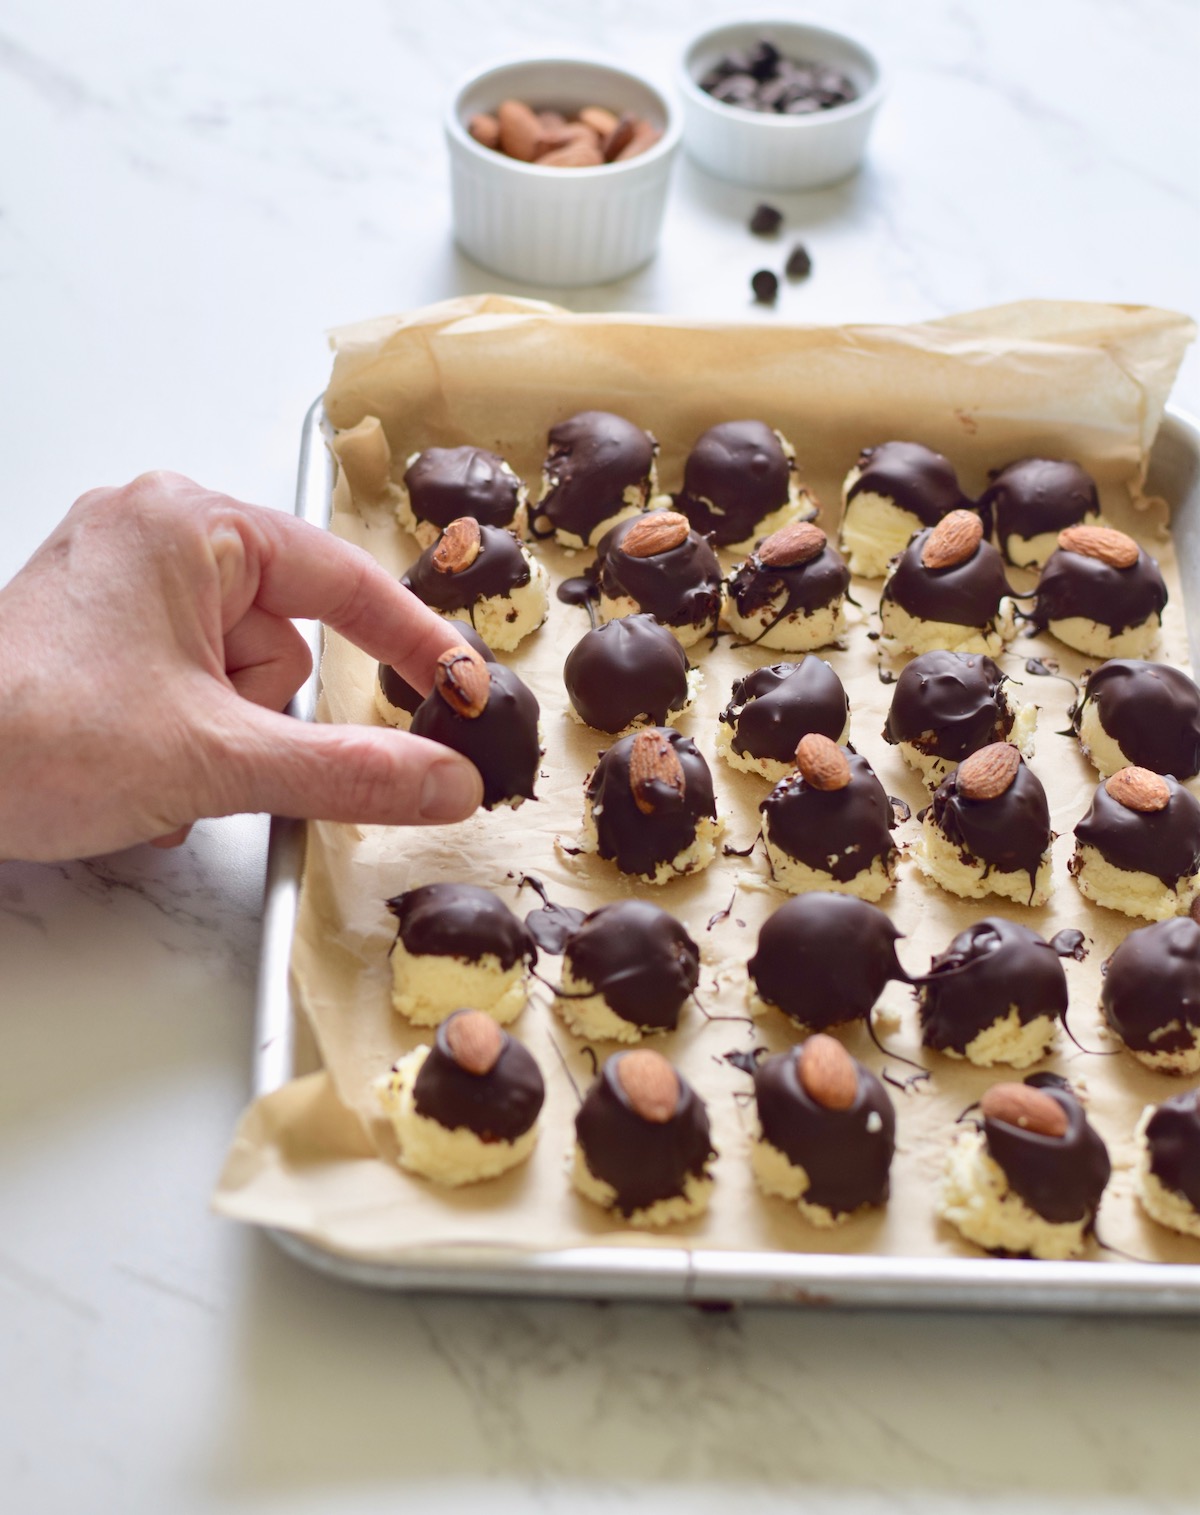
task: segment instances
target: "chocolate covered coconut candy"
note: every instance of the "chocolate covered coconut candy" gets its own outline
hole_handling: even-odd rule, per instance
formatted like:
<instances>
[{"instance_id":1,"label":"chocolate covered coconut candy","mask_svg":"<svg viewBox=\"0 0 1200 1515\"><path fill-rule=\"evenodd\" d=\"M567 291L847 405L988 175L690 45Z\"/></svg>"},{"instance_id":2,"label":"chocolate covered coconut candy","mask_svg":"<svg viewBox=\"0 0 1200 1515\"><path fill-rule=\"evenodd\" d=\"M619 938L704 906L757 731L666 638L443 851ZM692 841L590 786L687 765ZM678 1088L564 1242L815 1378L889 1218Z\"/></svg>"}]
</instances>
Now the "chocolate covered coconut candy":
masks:
<instances>
[{"instance_id":1,"label":"chocolate covered coconut candy","mask_svg":"<svg viewBox=\"0 0 1200 1515\"><path fill-rule=\"evenodd\" d=\"M992 473L989 487L979 499L979 508L994 519L996 539L1007 562L1022 568L1041 568L1058 545L1058 532L1077 525L1099 524L1100 508L1096 484L1083 468L1071 461L1027 457Z\"/></svg>"},{"instance_id":2,"label":"chocolate covered coconut candy","mask_svg":"<svg viewBox=\"0 0 1200 1515\"><path fill-rule=\"evenodd\" d=\"M1138 766L1185 781L1200 772L1200 689L1186 673L1169 665L1136 659L1110 659L1088 674L1080 697L1070 713L1082 750L1104 778L1128 766Z\"/></svg>"},{"instance_id":3,"label":"chocolate covered coconut candy","mask_svg":"<svg viewBox=\"0 0 1200 1515\"><path fill-rule=\"evenodd\" d=\"M936 650L921 654L906 665L897 679L883 734L886 741L898 746L905 763L917 770L931 787L936 787L954 766L979 749L996 742L1011 742L1026 758L1033 755L1037 713L1035 705L1022 703L1012 697L1008 678L989 656Z\"/></svg>"},{"instance_id":4,"label":"chocolate covered coconut candy","mask_svg":"<svg viewBox=\"0 0 1200 1515\"><path fill-rule=\"evenodd\" d=\"M703 674L692 666L679 640L649 614L636 614L615 619L586 633L567 656L562 673L572 712L583 724L611 734L621 734L639 726L667 726L690 708L703 682Z\"/></svg>"},{"instance_id":5,"label":"chocolate covered coconut candy","mask_svg":"<svg viewBox=\"0 0 1200 1515\"><path fill-rule=\"evenodd\" d=\"M729 629L749 643L790 652L804 652L834 643L845 630L844 602L851 576L840 554L828 542L824 532L810 522L794 522L769 535L734 571L729 580L725 619Z\"/></svg>"},{"instance_id":6,"label":"chocolate covered coconut candy","mask_svg":"<svg viewBox=\"0 0 1200 1515\"><path fill-rule=\"evenodd\" d=\"M621 416L601 411L584 411L554 426L549 433L547 454L543 464L541 496L528 506L529 532L536 540L552 536L565 548L590 547L620 521L643 512L657 491L656 459L659 445L652 435Z\"/></svg>"},{"instance_id":7,"label":"chocolate covered coconut candy","mask_svg":"<svg viewBox=\"0 0 1200 1515\"><path fill-rule=\"evenodd\" d=\"M1171 1097L1158 1106L1147 1107L1137 1128L1138 1159L1136 1181L1138 1198L1146 1211L1157 1223L1200 1241L1200 1088Z\"/></svg>"},{"instance_id":8,"label":"chocolate covered coconut candy","mask_svg":"<svg viewBox=\"0 0 1200 1515\"><path fill-rule=\"evenodd\" d=\"M514 671L498 663L487 663L474 649L461 644L441 654L436 664L434 688L412 717L411 731L460 752L474 764L483 779L485 809L506 805L516 808L527 799L535 798L535 783L542 754L538 701Z\"/></svg>"},{"instance_id":9,"label":"chocolate covered coconut candy","mask_svg":"<svg viewBox=\"0 0 1200 1515\"><path fill-rule=\"evenodd\" d=\"M992 893L1027 905L1042 906L1049 900L1051 831L1048 801L1041 782L1024 761L1017 748L1007 743L993 743L972 754L944 779L921 814L922 831L913 855L922 872L946 891L964 898L981 899Z\"/></svg>"},{"instance_id":10,"label":"chocolate covered coconut candy","mask_svg":"<svg viewBox=\"0 0 1200 1515\"><path fill-rule=\"evenodd\" d=\"M374 694L375 708L382 719L391 726L407 729L411 719L424 697L390 665L381 662L378 666ZM495 662L494 654L474 629L466 622L455 619L448 623L462 643L472 648L489 663Z\"/></svg>"},{"instance_id":11,"label":"chocolate covered coconut candy","mask_svg":"<svg viewBox=\"0 0 1200 1515\"><path fill-rule=\"evenodd\" d=\"M1098 787L1089 810L1075 828L1076 848L1068 866L1083 895L1097 903L1131 916L1156 921L1187 914L1200 892L1200 803L1173 778L1138 767L1127 767L1110 776Z\"/></svg>"},{"instance_id":12,"label":"chocolate covered coconut candy","mask_svg":"<svg viewBox=\"0 0 1200 1515\"><path fill-rule=\"evenodd\" d=\"M406 1170L453 1188L495 1177L529 1158L537 1138L536 1122L544 1100L544 1084L538 1065L527 1049L499 1026L493 1018L476 1009L458 1009L439 1026L433 1047L420 1047L399 1060L376 1085L380 1106L393 1124L399 1149L399 1162Z\"/></svg>"},{"instance_id":13,"label":"chocolate covered coconut candy","mask_svg":"<svg viewBox=\"0 0 1200 1515\"><path fill-rule=\"evenodd\" d=\"M706 1105L682 1076L660 1053L641 1048L612 1055L604 1064L588 1091L576 1118L576 1140L573 1183L582 1196L637 1228L655 1228L692 1219L706 1210L713 1187L709 1169L714 1156Z\"/></svg>"},{"instance_id":14,"label":"chocolate covered coconut candy","mask_svg":"<svg viewBox=\"0 0 1200 1515\"><path fill-rule=\"evenodd\" d=\"M707 430L695 443L685 465L683 491L674 497L674 508L685 515L698 532L710 535L718 546L739 550L748 549L756 538L768 536L789 522L817 515L817 504L799 481L794 449L784 436L757 419L721 423Z\"/></svg>"},{"instance_id":15,"label":"chocolate covered coconut candy","mask_svg":"<svg viewBox=\"0 0 1200 1515\"><path fill-rule=\"evenodd\" d=\"M686 517L674 511L655 510L616 525L599 540L594 572L600 596L600 615L605 621L642 612L650 614L676 637L683 647L690 647L715 631L723 600L723 574L716 555L708 541L690 528Z\"/></svg>"},{"instance_id":16,"label":"chocolate covered coconut candy","mask_svg":"<svg viewBox=\"0 0 1200 1515\"><path fill-rule=\"evenodd\" d=\"M676 1030L681 1010L699 981L699 949L682 924L666 911L649 901L633 899L608 904L590 913L568 939L564 947L561 991L554 1006L574 1034L590 1039L635 1042L648 1033Z\"/></svg>"},{"instance_id":17,"label":"chocolate covered coconut candy","mask_svg":"<svg viewBox=\"0 0 1200 1515\"><path fill-rule=\"evenodd\" d=\"M814 732L841 744L847 741L850 721L849 702L841 680L828 662L810 655L798 663L781 663L760 667L734 683L728 705L721 714L717 737L717 752L732 768L757 774L774 783L794 772L796 748L802 738Z\"/></svg>"},{"instance_id":18,"label":"chocolate covered coconut candy","mask_svg":"<svg viewBox=\"0 0 1200 1515\"><path fill-rule=\"evenodd\" d=\"M1107 527L1078 526L1059 532L1058 546L1044 567L1030 619L1037 630L1046 630L1070 648L1098 658L1144 658L1158 641L1167 590L1157 564L1130 536Z\"/></svg>"},{"instance_id":19,"label":"chocolate covered coconut candy","mask_svg":"<svg viewBox=\"0 0 1200 1515\"><path fill-rule=\"evenodd\" d=\"M548 576L545 569L508 530L479 523L471 517L460 517L447 526L435 544L424 551L400 581L424 603L447 618L463 612L484 641L495 650L510 651L544 622L548 608Z\"/></svg>"},{"instance_id":20,"label":"chocolate covered coconut candy","mask_svg":"<svg viewBox=\"0 0 1200 1515\"><path fill-rule=\"evenodd\" d=\"M492 452L472 445L449 448L432 447L413 453L408 459L396 511L399 524L414 534L423 549L432 545L453 520L469 516L486 526L522 530L528 489L503 458Z\"/></svg>"},{"instance_id":21,"label":"chocolate covered coconut candy","mask_svg":"<svg viewBox=\"0 0 1200 1515\"><path fill-rule=\"evenodd\" d=\"M761 1191L794 1202L803 1218L820 1229L844 1223L860 1212L887 1203L890 1167L895 1147L896 1116L891 1100L878 1078L854 1058L832 1037L818 1033L802 1045L760 1062L753 1075L758 1127L751 1148L751 1165Z\"/></svg>"},{"instance_id":22,"label":"chocolate covered coconut candy","mask_svg":"<svg viewBox=\"0 0 1200 1515\"><path fill-rule=\"evenodd\" d=\"M1112 1168L1104 1142L1087 1120L1081 1103L1064 1081L1051 1074L1030 1075L1024 1083L994 1084L982 1098L980 1129L963 1129L949 1152L938 1212L968 1240L997 1255L1060 1259L1082 1255L1094 1230L1096 1213Z\"/></svg>"},{"instance_id":23,"label":"chocolate covered coconut candy","mask_svg":"<svg viewBox=\"0 0 1200 1515\"><path fill-rule=\"evenodd\" d=\"M901 650L916 654L937 650L998 655L1015 632L1014 609L1000 554L983 537L983 525L977 513L961 510L952 512L936 526L918 532L891 565L880 602L880 621L884 638Z\"/></svg>"},{"instance_id":24,"label":"chocolate covered coconut candy","mask_svg":"<svg viewBox=\"0 0 1200 1515\"><path fill-rule=\"evenodd\" d=\"M1100 1007L1107 1023L1139 1061L1155 1071L1180 1075L1200 1074L1200 925L1190 916L1162 921L1136 929L1123 940L1104 965Z\"/></svg>"},{"instance_id":25,"label":"chocolate covered coconut candy","mask_svg":"<svg viewBox=\"0 0 1200 1515\"><path fill-rule=\"evenodd\" d=\"M438 1025L463 1004L488 1012L499 1024L513 1021L526 1003L527 969L537 960L537 949L527 928L507 906L489 890L467 883L435 883L412 889L386 902L397 923L397 935L391 951L394 1009L417 1026Z\"/></svg>"},{"instance_id":26,"label":"chocolate covered coconut candy","mask_svg":"<svg viewBox=\"0 0 1200 1515\"><path fill-rule=\"evenodd\" d=\"M844 481L840 545L852 572L867 578L883 577L892 558L902 551L915 532L937 525L950 512L970 508L970 502L961 492L953 466L941 455L917 443L894 441L864 450Z\"/></svg>"}]
</instances>

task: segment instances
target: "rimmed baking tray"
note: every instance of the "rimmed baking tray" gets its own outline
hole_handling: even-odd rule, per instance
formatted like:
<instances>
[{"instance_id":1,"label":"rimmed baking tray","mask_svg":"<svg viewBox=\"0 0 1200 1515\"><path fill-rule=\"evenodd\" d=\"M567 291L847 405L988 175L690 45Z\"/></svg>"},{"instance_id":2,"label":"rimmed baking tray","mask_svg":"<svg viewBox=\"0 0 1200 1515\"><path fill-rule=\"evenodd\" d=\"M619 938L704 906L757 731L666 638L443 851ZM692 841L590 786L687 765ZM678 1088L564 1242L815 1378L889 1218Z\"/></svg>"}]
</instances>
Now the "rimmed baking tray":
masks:
<instances>
[{"instance_id":1,"label":"rimmed baking tray","mask_svg":"<svg viewBox=\"0 0 1200 1515\"><path fill-rule=\"evenodd\" d=\"M389 1263L364 1262L277 1229L269 1232L284 1250L316 1269L359 1284L393 1290L619 1299L674 1299L712 1308L741 1302L817 1306L1200 1314L1200 1266L1159 1263L905 1258L677 1249L573 1248L550 1252L520 1253L485 1247L413 1254ZM316 1066L315 1054L290 990L289 963L298 910L304 839L304 823L276 818L271 826L256 1016L255 1097L262 1097ZM1194 663L1200 659L1200 422L1169 407L1153 448L1148 490L1171 501ZM318 399L304 421L295 514L323 528L330 519L333 475L324 407ZM314 673L288 709L300 719L313 719L318 688L319 626L304 628L314 655Z\"/></svg>"}]
</instances>

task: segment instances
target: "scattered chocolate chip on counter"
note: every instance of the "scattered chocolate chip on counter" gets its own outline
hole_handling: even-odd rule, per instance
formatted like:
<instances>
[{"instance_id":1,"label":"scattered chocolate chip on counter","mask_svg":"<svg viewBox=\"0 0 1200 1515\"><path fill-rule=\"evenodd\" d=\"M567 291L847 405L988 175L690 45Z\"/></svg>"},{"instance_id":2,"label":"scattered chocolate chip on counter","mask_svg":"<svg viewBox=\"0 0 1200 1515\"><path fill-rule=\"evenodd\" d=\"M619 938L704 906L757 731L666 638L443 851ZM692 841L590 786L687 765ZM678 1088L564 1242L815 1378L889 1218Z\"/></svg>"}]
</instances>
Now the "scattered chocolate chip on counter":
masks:
<instances>
[{"instance_id":1,"label":"scattered chocolate chip on counter","mask_svg":"<svg viewBox=\"0 0 1200 1515\"><path fill-rule=\"evenodd\" d=\"M779 279L775 273L767 269L762 269L752 274L751 283L756 303L772 305L776 302L779 288Z\"/></svg>"},{"instance_id":2,"label":"scattered chocolate chip on counter","mask_svg":"<svg viewBox=\"0 0 1200 1515\"><path fill-rule=\"evenodd\" d=\"M733 52L720 59L699 81L699 87L723 104L753 112L798 115L810 114L848 103L859 96L853 80L839 70L814 60L791 59L783 56L770 41L763 39L750 48Z\"/></svg>"},{"instance_id":3,"label":"scattered chocolate chip on counter","mask_svg":"<svg viewBox=\"0 0 1200 1515\"><path fill-rule=\"evenodd\" d=\"M750 231L759 236L769 236L778 232L784 220L783 213L775 207L766 203L760 203L753 212L748 224Z\"/></svg>"},{"instance_id":4,"label":"scattered chocolate chip on counter","mask_svg":"<svg viewBox=\"0 0 1200 1515\"><path fill-rule=\"evenodd\" d=\"M495 114L478 114L470 118L466 130L481 145L515 159L544 166L568 168L597 167L638 157L658 141L662 133L650 121L630 114L618 115L602 106L587 106L571 119L554 110L537 111L523 101L507 100L501 103Z\"/></svg>"},{"instance_id":5,"label":"scattered chocolate chip on counter","mask_svg":"<svg viewBox=\"0 0 1200 1515\"><path fill-rule=\"evenodd\" d=\"M789 254L785 267L786 276L790 279L797 280L807 278L812 272L812 261L811 256L803 243L796 243Z\"/></svg>"}]
</instances>

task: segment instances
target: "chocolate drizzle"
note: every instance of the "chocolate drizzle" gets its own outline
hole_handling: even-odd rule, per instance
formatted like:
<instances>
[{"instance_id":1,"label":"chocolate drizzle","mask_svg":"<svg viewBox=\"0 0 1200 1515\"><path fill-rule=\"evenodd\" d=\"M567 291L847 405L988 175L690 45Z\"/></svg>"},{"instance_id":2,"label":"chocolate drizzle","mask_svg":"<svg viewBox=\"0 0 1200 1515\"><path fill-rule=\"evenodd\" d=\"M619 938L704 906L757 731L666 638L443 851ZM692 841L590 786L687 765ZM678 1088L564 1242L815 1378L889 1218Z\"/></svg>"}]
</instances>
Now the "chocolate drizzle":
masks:
<instances>
[{"instance_id":1,"label":"chocolate drizzle","mask_svg":"<svg viewBox=\"0 0 1200 1515\"><path fill-rule=\"evenodd\" d=\"M602 755L585 785L595 823L600 857L615 860L621 872L652 876L660 863L669 862L693 844L701 817L716 818L716 808L710 768L692 740L669 728L646 728L658 731L672 746L685 776L682 794L663 784L655 785L653 813L643 813L636 804L630 782L630 755L636 734L621 738Z\"/></svg>"},{"instance_id":2,"label":"chocolate drizzle","mask_svg":"<svg viewBox=\"0 0 1200 1515\"><path fill-rule=\"evenodd\" d=\"M1013 725L1013 715L1002 688L1008 677L986 656L937 650L919 655L905 666L898 678L883 733L888 743L907 743L926 756L957 762L986 745L1007 739Z\"/></svg>"},{"instance_id":3,"label":"chocolate drizzle","mask_svg":"<svg viewBox=\"0 0 1200 1515\"><path fill-rule=\"evenodd\" d=\"M526 1047L505 1032L499 1058L487 1074L475 1074L462 1067L455 1058L446 1032L461 1010L439 1025L434 1042L412 1085L415 1111L449 1130L465 1128L485 1142L514 1142L532 1128L544 1101L544 1082L538 1066Z\"/></svg>"},{"instance_id":4,"label":"chocolate drizzle","mask_svg":"<svg viewBox=\"0 0 1200 1515\"><path fill-rule=\"evenodd\" d=\"M840 678L829 664L817 656L808 656L798 663L785 662L761 667L734 683L729 702L719 720L734 729L731 741L732 750L740 755L792 763L799 739L813 731L839 742L849 716L849 702Z\"/></svg>"},{"instance_id":5,"label":"chocolate drizzle","mask_svg":"<svg viewBox=\"0 0 1200 1515\"><path fill-rule=\"evenodd\" d=\"M800 1049L794 1048L762 1061L753 1072L758 1114L764 1140L806 1171L810 1185L801 1197L805 1203L822 1207L839 1216L865 1205L884 1205L889 1195L889 1171L895 1145L896 1116L892 1101L878 1078L856 1060L857 1086L854 1101L846 1110L827 1109L816 1103L802 1086L798 1071Z\"/></svg>"},{"instance_id":6,"label":"chocolate drizzle","mask_svg":"<svg viewBox=\"0 0 1200 1515\"><path fill-rule=\"evenodd\" d=\"M648 498L652 466L659 447L653 436L622 417L602 411L585 411L551 428L543 471L551 486L542 499L528 506L530 535L547 538L557 530L572 534L589 545L596 528L630 505L624 497L625 489L637 489L643 502Z\"/></svg>"},{"instance_id":7,"label":"chocolate drizzle","mask_svg":"<svg viewBox=\"0 0 1200 1515\"><path fill-rule=\"evenodd\" d=\"M933 959L929 972L920 982L918 1005L924 1045L940 1050L963 1054L976 1036L1007 1018L1014 1006L1022 1026L1044 1016L1059 1021L1068 1007L1068 987L1062 964L1056 950L1036 932L1020 924L998 917L987 917L957 935L945 951Z\"/></svg>"},{"instance_id":8,"label":"chocolate drizzle","mask_svg":"<svg viewBox=\"0 0 1200 1515\"><path fill-rule=\"evenodd\" d=\"M706 1106L680 1074L678 1104L674 1115L665 1122L647 1121L633 1110L616 1073L623 1054L619 1052L608 1059L593 1082L576 1117L576 1134L588 1168L594 1177L611 1186L615 1193L613 1207L625 1216L663 1201L684 1196L687 1177L704 1178L713 1152Z\"/></svg>"},{"instance_id":9,"label":"chocolate drizzle","mask_svg":"<svg viewBox=\"0 0 1200 1515\"><path fill-rule=\"evenodd\" d=\"M983 1130L988 1152L1001 1168L1011 1188L1031 1210L1053 1225L1085 1220L1087 1233L1093 1230L1096 1211L1112 1169L1104 1142L1088 1121L1075 1094L1056 1076L1033 1074L1023 1082L1039 1089L1060 1104L1067 1115L1068 1129L1062 1137L1052 1137L990 1118L983 1119Z\"/></svg>"},{"instance_id":10,"label":"chocolate drizzle","mask_svg":"<svg viewBox=\"0 0 1200 1515\"><path fill-rule=\"evenodd\" d=\"M986 871L1023 872L1029 876L1031 897L1036 885L1036 873L1051 842L1049 806L1043 784L1022 759L1012 782L1005 792L989 800L970 799L958 791L958 769L950 772L932 796L931 805L918 816L922 820L930 813L939 830L963 853L964 861L983 863Z\"/></svg>"},{"instance_id":11,"label":"chocolate drizzle","mask_svg":"<svg viewBox=\"0 0 1200 1515\"><path fill-rule=\"evenodd\" d=\"M488 890L472 884L436 883L412 889L387 901L387 907L398 923L397 939L409 954L418 956L433 955L477 962L487 955L495 955L506 972L521 961L536 962L538 952L527 929L504 903Z\"/></svg>"},{"instance_id":12,"label":"chocolate drizzle","mask_svg":"<svg viewBox=\"0 0 1200 1515\"><path fill-rule=\"evenodd\" d=\"M752 552L734 572L729 581L729 594L740 616L749 618L769 608L774 612L763 634L795 613L809 613L833 605L844 595L850 584L850 572L840 554L827 543L814 558L789 566L774 566L763 563L757 552Z\"/></svg>"},{"instance_id":13,"label":"chocolate drizzle","mask_svg":"<svg viewBox=\"0 0 1200 1515\"><path fill-rule=\"evenodd\" d=\"M1150 1171L1169 1191L1181 1195L1196 1211L1200 1212L1200 1088L1174 1095L1158 1107L1147 1124L1145 1133L1148 1146Z\"/></svg>"},{"instance_id":14,"label":"chocolate drizzle","mask_svg":"<svg viewBox=\"0 0 1200 1515\"><path fill-rule=\"evenodd\" d=\"M378 676L380 687L389 704L410 714L414 713L424 697L393 668L387 664L381 662L378 666ZM476 651L488 662L495 662L494 655L471 625L458 619L451 619L448 624L462 640Z\"/></svg>"},{"instance_id":15,"label":"chocolate drizzle","mask_svg":"<svg viewBox=\"0 0 1200 1515\"><path fill-rule=\"evenodd\" d=\"M463 516L471 516L483 524L503 528L512 524L519 502L520 481L495 453L471 445L452 448L428 448L419 453L403 475L412 511L417 520L430 522L442 530L453 520Z\"/></svg>"},{"instance_id":16,"label":"chocolate drizzle","mask_svg":"<svg viewBox=\"0 0 1200 1515\"><path fill-rule=\"evenodd\" d=\"M1059 547L1051 555L1043 569L1033 607L1029 619L1038 630L1045 630L1050 622L1079 617L1096 623L1114 635L1156 618L1161 622L1161 613L1167 601L1167 591L1156 561L1139 547L1137 561L1128 568L1117 568L1104 561Z\"/></svg>"},{"instance_id":17,"label":"chocolate drizzle","mask_svg":"<svg viewBox=\"0 0 1200 1515\"><path fill-rule=\"evenodd\" d=\"M481 714L473 719L457 714L436 690L425 699L413 715L411 733L439 742L467 757L479 771L484 783L484 807L489 809L505 801L518 798L535 798L534 787L541 756L539 732L539 704L532 692L510 668L498 663L489 664L490 690L487 704Z\"/></svg>"},{"instance_id":18,"label":"chocolate drizzle","mask_svg":"<svg viewBox=\"0 0 1200 1515\"><path fill-rule=\"evenodd\" d=\"M1029 458L1014 462L991 474L991 483L978 502L981 511L994 512L997 538L1007 555L1007 540L1011 535L1026 539L1059 531L1098 516L1100 508L1095 483L1083 468L1071 461Z\"/></svg>"},{"instance_id":19,"label":"chocolate drizzle","mask_svg":"<svg viewBox=\"0 0 1200 1515\"><path fill-rule=\"evenodd\" d=\"M1091 701L1105 733L1117 744L1129 763L1183 780L1200 773L1200 690L1187 673L1165 664L1133 659L1110 659L1089 675L1083 695L1071 711L1072 726L1079 732L1085 706Z\"/></svg>"},{"instance_id":20,"label":"chocolate drizzle","mask_svg":"<svg viewBox=\"0 0 1200 1515\"><path fill-rule=\"evenodd\" d=\"M513 589L529 583L531 578L530 563L521 545L509 531L495 526L480 525L481 545L478 555L469 566L457 573L443 573L434 567L433 558L438 544L434 544L423 552L400 581L425 604L443 613L465 610L473 616L475 603L485 598L508 596Z\"/></svg>"},{"instance_id":21,"label":"chocolate drizzle","mask_svg":"<svg viewBox=\"0 0 1200 1515\"><path fill-rule=\"evenodd\" d=\"M679 546L643 557L631 556L622 549L623 539L641 518L632 516L605 533L597 545L597 558L593 569L601 594L609 599L630 598L644 611L666 625L685 627L714 624L721 605L722 569L709 541L692 530Z\"/></svg>"},{"instance_id":22,"label":"chocolate drizzle","mask_svg":"<svg viewBox=\"0 0 1200 1515\"><path fill-rule=\"evenodd\" d=\"M895 943L901 934L882 910L855 897L817 891L790 898L769 917L760 930L756 952L746 967L760 997L800 1026L818 1031L857 1020L866 1021L888 980L907 978L897 959Z\"/></svg>"},{"instance_id":23,"label":"chocolate drizzle","mask_svg":"<svg viewBox=\"0 0 1200 1515\"><path fill-rule=\"evenodd\" d=\"M932 528L927 528L916 535L898 557L883 589L882 600L892 602L917 619L987 629L996 620L1002 598L1013 592L1006 579L1000 554L987 541L981 541L967 561L946 568L928 569L920 559Z\"/></svg>"},{"instance_id":24,"label":"chocolate drizzle","mask_svg":"<svg viewBox=\"0 0 1200 1515\"><path fill-rule=\"evenodd\" d=\"M768 516L787 504L794 467L775 432L762 421L748 420L720 423L700 435L685 464L683 491L674 497L674 507L688 517L697 532L711 533L718 546L747 540Z\"/></svg>"},{"instance_id":25,"label":"chocolate drizzle","mask_svg":"<svg viewBox=\"0 0 1200 1515\"><path fill-rule=\"evenodd\" d=\"M793 858L844 883L871 867L877 859L891 860L896 851L891 834L894 818L890 800L866 759L845 748L850 770L850 783L837 790L813 789L797 771L780 781L760 805L771 843Z\"/></svg>"},{"instance_id":26,"label":"chocolate drizzle","mask_svg":"<svg viewBox=\"0 0 1200 1515\"><path fill-rule=\"evenodd\" d=\"M682 1006L695 989L699 979L699 949L680 922L662 908L647 901L630 899L603 906L589 914L566 944L565 961L575 979L591 985L618 1017L645 1030L675 1030Z\"/></svg>"},{"instance_id":27,"label":"chocolate drizzle","mask_svg":"<svg viewBox=\"0 0 1200 1515\"><path fill-rule=\"evenodd\" d=\"M1149 1053L1191 1052L1196 1046L1196 1034L1200 1032L1200 926L1190 917L1176 917L1134 930L1119 945L1105 965L1100 1004L1108 1024L1132 1050Z\"/></svg>"},{"instance_id":28,"label":"chocolate drizzle","mask_svg":"<svg viewBox=\"0 0 1200 1515\"><path fill-rule=\"evenodd\" d=\"M576 712L587 725L604 732L619 732L647 715L653 724L665 725L670 714L683 709L689 699L689 659L677 639L648 613L615 619L585 634L567 656L563 670L566 691Z\"/></svg>"},{"instance_id":29,"label":"chocolate drizzle","mask_svg":"<svg viewBox=\"0 0 1200 1515\"><path fill-rule=\"evenodd\" d=\"M1110 794L1105 783L1098 786L1089 810L1074 829L1078 844L1092 846L1111 866L1128 871L1145 873L1160 880L1167 889L1174 889L1180 881L1200 871L1200 803L1170 776L1163 776L1170 793L1165 808L1148 813L1127 808ZM1070 866L1075 872L1078 865L1078 853Z\"/></svg>"},{"instance_id":30,"label":"chocolate drizzle","mask_svg":"<svg viewBox=\"0 0 1200 1515\"><path fill-rule=\"evenodd\" d=\"M945 457L919 444L894 440L863 451L858 460L859 476L846 493L847 506L861 494L875 494L889 500L899 508L912 514L923 525L932 527L952 510L976 508L960 489L954 468ZM988 532L988 521L985 517L985 536Z\"/></svg>"}]
</instances>

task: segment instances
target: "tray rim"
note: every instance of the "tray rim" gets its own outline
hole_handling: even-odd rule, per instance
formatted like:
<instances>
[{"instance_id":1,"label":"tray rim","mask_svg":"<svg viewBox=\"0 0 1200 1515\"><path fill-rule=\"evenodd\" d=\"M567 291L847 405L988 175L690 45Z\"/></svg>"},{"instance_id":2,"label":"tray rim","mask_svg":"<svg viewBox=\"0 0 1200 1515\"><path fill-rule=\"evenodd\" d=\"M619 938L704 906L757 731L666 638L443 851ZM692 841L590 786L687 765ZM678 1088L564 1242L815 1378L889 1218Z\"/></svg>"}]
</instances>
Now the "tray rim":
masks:
<instances>
[{"instance_id":1,"label":"tray rim","mask_svg":"<svg viewBox=\"0 0 1200 1515\"><path fill-rule=\"evenodd\" d=\"M796 1306L1100 1313L1200 1314L1200 1265L1184 1264L973 1258L902 1258L681 1248L576 1248L524 1254L488 1247L421 1251L382 1262L355 1258L276 1226L261 1227L289 1255L319 1272L359 1286L411 1293L461 1293L553 1298L672 1300L715 1309L754 1302ZM274 1092L295 1075L299 1011L291 994L290 961L303 865L305 822L275 816L270 825L260 961L256 993L253 1097ZM314 525L327 528L332 505L333 466L322 397L316 398L304 418L294 514ZM1193 472L1200 475L1200 420L1168 404L1151 455L1173 450L1189 453ZM313 673L288 707L289 715L313 720L318 688L321 627L308 621L299 625L314 655Z\"/></svg>"}]
</instances>

